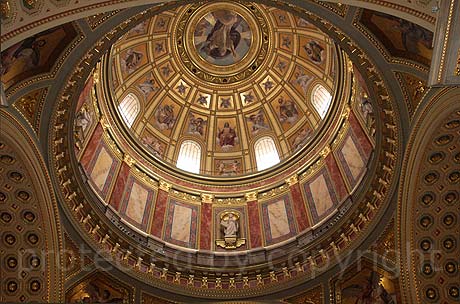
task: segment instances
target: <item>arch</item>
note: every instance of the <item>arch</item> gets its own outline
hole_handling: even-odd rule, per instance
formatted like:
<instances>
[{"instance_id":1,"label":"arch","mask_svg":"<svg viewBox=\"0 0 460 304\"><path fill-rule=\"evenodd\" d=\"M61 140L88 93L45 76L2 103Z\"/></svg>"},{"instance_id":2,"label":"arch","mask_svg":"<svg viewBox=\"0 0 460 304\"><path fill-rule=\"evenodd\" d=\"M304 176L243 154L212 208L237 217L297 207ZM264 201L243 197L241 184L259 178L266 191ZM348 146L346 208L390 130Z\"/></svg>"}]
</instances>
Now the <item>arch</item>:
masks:
<instances>
[{"instance_id":1,"label":"arch","mask_svg":"<svg viewBox=\"0 0 460 304\"><path fill-rule=\"evenodd\" d=\"M256 162L258 172L273 166L280 162L279 156L274 140L268 136L264 136L259 139L255 142L254 147Z\"/></svg>"},{"instance_id":2,"label":"arch","mask_svg":"<svg viewBox=\"0 0 460 304\"><path fill-rule=\"evenodd\" d=\"M6 24L2 30L2 34L6 33L11 34L2 38L2 51L28 37L43 31L65 23L70 22L90 16L101 13L157 3L163 2L165 3L172 2L172 0L131 0L123 2L106 3L102 0L94 0L90 6L84 2L70 4L66 6L57 6L47 3L51 0L46 0L44 5L51 9L43 10L28 16L26 12L22 13L28 17L27 21L20 22L16 21ZM344 0L340 2L345 5L349 5L378 11L398 17L407 20L424 27L431 31L435 31L435 14L430 12L431 7L427 6L429 9L420 11L420 7L416 2L412 5L406 3L402 7L399 2L394 0L373 3L359 0ZM332 0L325 0L325 2L336 2Z\"/></svg>"},{"instance_id":3,"label":"arch","mask_svg":"<svg viewBox=\"0 0 460 304\"><path fill-rule=\"evenodd\" d=\"M436 208L439 208L439 204L444 204L442 197L450 189L454 189L458 185L448 186L448 178L442 178L435 180L433 184L428 187L420 187L420 183L428 176L427 172L436 172L438 168L443 171L442 167L450 160L451 164L455 166L453 156L456 150L449 150L459 139L458 133L448 138L451 142L450 144L436 143L436 139L448 132L445 126L454 116L458 119L460 111L458 103L460 92L454 88L448 88L437 91L429 100L415 115L414 123L406 150L401 176L406 177L400 181L398 204L397 223L400 233L396 234L397 240L397 250L402 253L399 258L399 263L402 275L401 282L402 298L408 303L426 303L424 289L430 281L436 278L436 274L424 281L420 280L421 273L419 269L423 259L419 260L420 246L423 235L416 234L420 218L417 212L418 206L423 206L423 213L430 214L437 214ZM450 254L456 254L455 250L449 253L439 247L443 261L447 260ZM437 161L427 158L427 155L434 155L441 152L442 157ZM431 198L427 196L428 205L422 205L425 191L431 193ZM438 228L434 225L426 229L427 234ZM444 299L439 293L437 302L442 303ZM459 130L452 127L452 132ZM434 201L430 202L433 197Z\"/></svg>"},{"instance_id":4,"label":"arch","mask_svg":"<svg viewBox=\"0 0 460 304\"><path fill-rule=\"evenodd\" d=\"M190 140L185 140L181 145L176 164L177 168L193 173L200 173L201 153L201 146L197 142Z\"/></svg>"},{"instance_id":5,"label":"arch","mask_svg":"<svg viewBox=\"0 0 460 304\"><path fill-rule=\"evenodd\" d=\"M132 93L127 94L118 106L118 109L121 115L127 126L131 128L140 111L140 102L136 95Z\"/></svg>"},{"instance_id":6,"label":"arch","mask_svg":"<svg viewBox=\"0 0 460 304\"><path fill-rule=\"evenodd\" d=\"M7 108L0 108L0 120L1 124L0 139L0 154L3 158L0 162L0 167L5 168L1 173L6 176L7 171L19 172L19 179L11 183L11 191L6 192L9 197L8 204L14 203L17 207L8 211L12 220L6 225L2 223L2 229L12 232L18 243L8 248L2 247L6 256L11 252L20 261L30 255L37 256L41 270L34 275L42 285L35 293L29 293L25 287L23 291L29 301L50 302L62 302L64 290L64 276L63 245L60 215L58 209L58 204L46 164L34 139ZM30 278L30 275L24 279L20 274L22 269L32 269L26 264L18 264L23 266L6 274L5 280L9 277L15 277L19 279L23 287ZM27 241L25 236L27 231L33 231L39 241L35 244ZM7 302L18 300L18 294L9 295L5 293L1 298ZM24 217L24 210L31 211L33 224L25 224L29 220ZM26 198L17 195L18 199L12 196L16 187L26 194ZM6 204L1 204L1 208L5 211ZM19 226L24 228L15 230ZM39 225L42 229L36 229ZM22 250L18 251L20 246Z\"/></svg>"},{"instance_id":7,"label":"arch","mask_svg":"<svg viewBox=\"0 0 460 304\"><path fill-rule=\"evenodd\" d=\"M332 97L330 93L323 85L319 84L318 84L313 88L311 98L313 106L321 118L322 119L324 118L330 106L332 99Z\"/></svg>"}]
</instances>

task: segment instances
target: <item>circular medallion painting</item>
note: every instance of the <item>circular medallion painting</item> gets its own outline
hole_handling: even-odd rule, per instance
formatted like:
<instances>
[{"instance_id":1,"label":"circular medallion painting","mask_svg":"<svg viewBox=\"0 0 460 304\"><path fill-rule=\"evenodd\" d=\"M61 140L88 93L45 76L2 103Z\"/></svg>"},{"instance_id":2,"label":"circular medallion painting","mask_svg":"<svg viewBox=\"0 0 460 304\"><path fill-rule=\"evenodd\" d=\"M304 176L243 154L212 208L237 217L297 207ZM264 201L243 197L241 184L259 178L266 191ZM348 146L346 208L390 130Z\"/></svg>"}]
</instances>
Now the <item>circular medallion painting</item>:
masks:
<instances>
[{"instance_id":1,"label":"circular medallion painting","mask_svg":"<svg viewBox=\"0 0 460 304\"><path fill-rule=\"evenodd\" d=\"M246 56L250 48L252 40L252 32L249 25L243 17L237 13L233 11L225 9L220 9L211 12L201 18L196 26L194 33L194 45L201 58L209 63L221 66L228 66L236 63Z\"/></svg>"}]
</instances>

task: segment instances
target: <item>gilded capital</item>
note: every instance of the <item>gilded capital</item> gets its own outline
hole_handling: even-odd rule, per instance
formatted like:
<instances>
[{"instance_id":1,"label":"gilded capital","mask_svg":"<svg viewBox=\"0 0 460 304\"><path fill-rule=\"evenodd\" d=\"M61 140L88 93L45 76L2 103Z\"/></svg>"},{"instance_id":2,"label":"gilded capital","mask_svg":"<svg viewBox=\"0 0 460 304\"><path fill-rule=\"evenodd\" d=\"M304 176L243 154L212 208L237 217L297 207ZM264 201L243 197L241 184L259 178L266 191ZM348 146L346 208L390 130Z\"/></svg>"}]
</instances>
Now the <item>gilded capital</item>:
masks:
<instances>
[{"instance_id":1,"label":"gilded capital","mask_svg":"<svg viewBox=\"0 0 460 304\"><path fill-rule=\"evenodd\" d=\"M125 153L123 160L129 167L132 167L135 163L135 161L130 155L126 154Z\"/></svg>"},{"instance_id":2,"label":"gilded capital","mask_svg":"<svg viewBox=\"0 0 460 304\"><path fill-rule=\"evenodd\" d=\"M290 187L298 183L298 178L297 174L294 175L285 180L288 186Z\"/></svg>"},{"instance_id":3,"label":"gilded capital","mask_svg":"<svg viewBox=\"0 0 460 304\"><path fill-rule=\"evenodd\" d=\"M322 158L326 158L331 152L331 150L330 146L326 146L320 153L320 154Z\"/></svg>"},{"instance_id":4,"label":"gilded capital","mask_svg":"<svg viewBox=\"0 0 460 304\"><path fill-rule=\"evenodd\" d=\"M172 186L173 185L162 180L160 180L159 184L159 188L164 191L169 192Z\"/></svg>"},{"instance_id":5,"label":"gilded capital","mask_svg":"<svg viewBox=\"0 0 460 304\"><path fill-rule=\"evenodd\" d=\"M246 201L256 201L257 199L257 195L258 195L257 191L253 191L255 192L250 192L245 194L245 197Z\"/></svg>"},{"instance_id":6,"label":"gilded capital","mask_svg":"<svg viewBox=\"0 0 460 304\"><path fill-rule=\"evenodd\" d=\"M212 203L214 198L215 197L211 194L203 193L201 195L202 202L205 203Z\"/></svg>"}]
</instances>

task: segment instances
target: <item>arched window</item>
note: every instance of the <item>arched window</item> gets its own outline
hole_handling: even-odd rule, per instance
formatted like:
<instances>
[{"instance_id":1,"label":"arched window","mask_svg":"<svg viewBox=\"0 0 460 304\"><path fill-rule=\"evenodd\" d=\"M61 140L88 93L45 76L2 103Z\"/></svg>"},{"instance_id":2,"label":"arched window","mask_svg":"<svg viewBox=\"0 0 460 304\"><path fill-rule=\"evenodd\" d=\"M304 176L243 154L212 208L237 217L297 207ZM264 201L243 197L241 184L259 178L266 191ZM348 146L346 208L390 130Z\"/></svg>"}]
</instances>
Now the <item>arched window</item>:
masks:
<instances>
[{"instance_id":1,"label":"arched window","mask_svg":"<svg viewBox=\"0 0 460 304\"><path fill-rule=\"evenodd\" d=\"M324 118L328 110L331 103L332 97L330 93L325 87L320 84L319 84L313 89L312 96L312 103L314 107L322 119Z\"/></svg>"},{"instance_id":2,"label":"arched window","mask_svg":"<svg viewBox=\"0 0 460 304\"><path fill-rule=\"evenodd\" d=\"M134 94L130 93L124 98L120 104L119 103L118 109L121 115L128 127L131 127L140 111L140 103L138 99Z\"/></svg>"},{"instance_id":3,"label":"arched window","mask_svg":"<svg viewBox=\"0 0 460 304\"><path fill-rule=\"evenodd\" d=\"M196 142L189 140L185 140L181 145L177 161L177 167L186 171L199 174L200 170L201 150L200 145Z\"/></svg>"},{"instance_id":4,"label":"arched window","mask_svg":"<svg viewBox=\"0 0 460 304\"><path fill-rule=\"evenodd\" d=\"M271 137L263 137L256 141L254 148L258 172L259 171L266 169L280 162L279 156L274 142Z\"/></svg>"}]
</instances>

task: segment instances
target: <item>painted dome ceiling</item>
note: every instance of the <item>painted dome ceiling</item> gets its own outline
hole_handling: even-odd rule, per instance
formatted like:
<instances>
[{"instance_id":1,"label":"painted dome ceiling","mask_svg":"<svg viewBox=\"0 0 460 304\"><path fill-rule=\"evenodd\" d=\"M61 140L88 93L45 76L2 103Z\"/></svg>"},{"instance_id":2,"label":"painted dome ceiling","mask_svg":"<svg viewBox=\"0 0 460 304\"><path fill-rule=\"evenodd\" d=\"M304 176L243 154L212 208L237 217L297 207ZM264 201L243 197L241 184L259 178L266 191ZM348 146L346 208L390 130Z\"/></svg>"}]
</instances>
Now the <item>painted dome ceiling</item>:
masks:
<instances>
[{"instance_id":1,"label":"painted dome ceiling","mask_svg":"<svg viewBox=\"0 0 460 304\"><path fill-rule=\"evenodd\" d=\"M183 285L185 278L209 277L202 272L203 266L226 282L225 292L232 292L229 284L235 266L254 267L252 283L255 289L262 276L273 276L269 260L276 255L282 270L286 256L299 274L324 257L348 248L350 240L371 221L375 214L376 203L369 201L364 190L374 185L390 186L386 181L392 159L383 150L379 141L380 116L376 115L372 92L356 64L331 35L312 14L295 15L279 8L253 3L228 1L224 2L177 5L139 14L123 24L115 42L100 54L75 103L71 160L77 164L79 181L64 180L62 185L75 213L88 212L80 221L96 221L102 236L98 241L117 258L133 263L140 274L152 274L156 285L156 275L177 278L172 286L162 286L167 289ZM188 142L196 143L201 148L199 174L191 174L175 167L181 148ZM267 170L257 170L256 146L264 137L272 140L281 162ZM55 161L68 157L56 150ZM385 162L384 170L377 170L377 161ZM371 192L383 197L383 189ZM311 250L310 258L302 254Z\"/></svg>"},{"instance_id":2,"label":"painted dome ceiling","mask_svg":"<svg viewBox=\"0 0 460 304\"><path fill-rule=\"evenodd\" d=\"M192 141L199 145L202 152L199 171L200 175L231 176L256 172L255 145L259 139L269 137L275 144L277 153L281 161L285 160L310 142L327 116L328 105L313 104L312 97L315 91L329 102L328 94L334 95L337 60L337 52L334 43L314 25L285 11L259 4L230 2L185 5L173 10L166 11L140 23L123 36L113 47L108 58L109 73L105 76L109 84L109 92L117 107L112 113L118 112L120 118L113 121L125 122L129 135L144 151L148 159L161 160L176 166L181 145L187 141ZM131 121L126 124L126 115L120 112L130 97L139 101L139 107L128 110Z\"/></svg>"}]
</instances>

